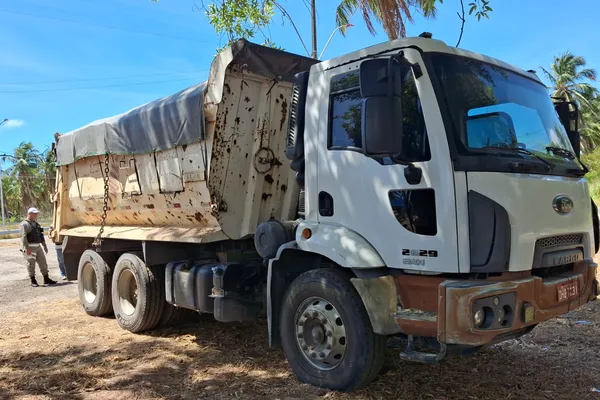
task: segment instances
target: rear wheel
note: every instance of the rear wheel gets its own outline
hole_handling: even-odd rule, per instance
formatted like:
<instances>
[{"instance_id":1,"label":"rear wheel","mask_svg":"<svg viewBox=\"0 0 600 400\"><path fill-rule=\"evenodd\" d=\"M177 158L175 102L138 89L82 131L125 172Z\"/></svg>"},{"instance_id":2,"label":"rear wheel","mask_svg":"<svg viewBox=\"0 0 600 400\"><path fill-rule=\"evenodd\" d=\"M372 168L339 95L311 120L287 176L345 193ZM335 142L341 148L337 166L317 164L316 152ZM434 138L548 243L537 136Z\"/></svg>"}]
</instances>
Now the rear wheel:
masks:
<instances>
[{"instance_id":1,"label":"rear wheel","mask_svg":"<svg viewBox=\"0 0 600 400\"><path fill-rule=\"evenodd\" d=\"M138 332L151 329L158 325L163 311L165 301L164 296L164 291L161 287L161 281L151 269L147 268L145 264L138 256L126 252L117 261L112 281L112 298L115 317L120 327L131 332Z\"/></svg>"},{"instance_id":2,"label":"rear wheel","mask_svg":"<svg viewBox=\"0 0 600 400\"><path fill-rule=\"evenodd\" d=\"M78 271L78 289L80 301L86 313L93 316L104 316L112 313L111 285L111 275L114 264L114 258L110 255L101 255L92 250L86 250L82 255L79 262Z\"/></svg>"},{"instance_id":3,"label":"rear wheel","mask_svg":"<svg viewBox=\"0 0 600 400\"><path fill-rule=\"evenodd\" d=\"M280 327L282 347L293 371L302 382L329 389L349 391L363 387L375 378L381 368L385 353L386 338L374 333L368 316L361 299L344 272L333 269L320 269L307 272L299 276L291 285L286 294L281 312Z\"/></svg>"}]
</instances>

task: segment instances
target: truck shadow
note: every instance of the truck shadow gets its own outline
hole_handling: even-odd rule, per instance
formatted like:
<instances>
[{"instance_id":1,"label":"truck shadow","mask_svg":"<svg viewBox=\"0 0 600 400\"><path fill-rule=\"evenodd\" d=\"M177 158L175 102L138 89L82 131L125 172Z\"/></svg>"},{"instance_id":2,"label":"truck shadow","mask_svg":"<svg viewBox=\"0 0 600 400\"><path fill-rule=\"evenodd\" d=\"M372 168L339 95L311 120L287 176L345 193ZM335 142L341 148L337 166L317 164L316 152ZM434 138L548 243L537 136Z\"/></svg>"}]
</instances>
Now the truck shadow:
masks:
<instances>
[{"instance_id":1,"label":"truck shadow","mask_svg":"<svg viewBox=\"0 0 600 400\"><path fill-rule=\"evenodd\" d=\"M593 339L599 334L597 308L595 304L588 314L575 316L537 329L523 339L511 341L484 351L469 358L450 356L440 364L432 366L405 362L398 358L399 349L389 348L384 370L378 379L365 389L351 394L334 393L299 383L291 372L281 350L268 348L266 341L267 326L263 323L223 324L211 320L135 335L119 330L115 322L108 319L73 318L79 324L88 320L94 329L84 343L68 344L55 351L49 344L47 351L28 351L26 347L0 353L0 398L7 399L25 395L40 396L50 399L120 399L139 398L196 399L200 398L295 399L473 399L521 398L532 399L560 398L565 399L585 398L590 393L600 370L596 355L600 348ZM575 319L593 317L592 325L577 324Z\"/></svg>"}]
</instances>

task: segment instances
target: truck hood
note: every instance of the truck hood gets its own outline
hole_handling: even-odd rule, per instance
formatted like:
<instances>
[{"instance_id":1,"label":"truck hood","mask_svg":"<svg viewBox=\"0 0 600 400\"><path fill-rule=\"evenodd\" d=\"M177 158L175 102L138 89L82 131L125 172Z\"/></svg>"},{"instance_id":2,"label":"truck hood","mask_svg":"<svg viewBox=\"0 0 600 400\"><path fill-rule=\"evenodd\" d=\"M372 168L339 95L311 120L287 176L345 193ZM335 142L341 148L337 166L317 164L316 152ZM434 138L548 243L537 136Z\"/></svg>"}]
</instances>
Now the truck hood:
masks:
<instances>
[{"instance_id":1,"label":"truck hood","mask_svg":"<svg viewBox=\"0 0 600 400\"><path fill-rule=\"evenodd\" d=\"M593 229L591 203L587 181L583 178L577 178L524 174L508 174L493 172L467 172L467 190L482 194L502 206L508 213L511 233L509 271L524 271L532 268L534 257L536 241L541 238L574 234L583 234L584 257L593 257ZM560 195L569 197L573 203L573 210L565 215L554 210L554 199Z\"/></svg>"}]
</instances>

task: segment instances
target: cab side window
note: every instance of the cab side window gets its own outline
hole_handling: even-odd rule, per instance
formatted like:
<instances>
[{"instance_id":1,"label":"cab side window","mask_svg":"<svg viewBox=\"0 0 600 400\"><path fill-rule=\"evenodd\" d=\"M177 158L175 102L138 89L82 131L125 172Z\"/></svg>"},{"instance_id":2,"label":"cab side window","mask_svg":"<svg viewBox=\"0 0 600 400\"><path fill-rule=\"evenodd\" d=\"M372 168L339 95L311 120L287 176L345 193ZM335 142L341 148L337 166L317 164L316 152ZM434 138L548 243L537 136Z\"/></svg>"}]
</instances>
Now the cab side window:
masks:
<instances>
[{"instance_id":1,"label":"cab side window","mask_svg":"<svg viewBox=\"0 0 600 400\"><path fill-rule=\"evenodd\" d=\"M357 71L333 77L331 83L330 110L329 116L330 126L329 147L336 149L351 149L362 150L361 116L362 110L362 100L359 88L359 76Z\"/></svg>"},{"instance_id":2,"label":"cab side window","mask_svg":"<svg viewBox=\"0 0 600 400\"><path fill-rule=\"evenodd\" d=\"M331 83L329 117L329 150L349 150L362 151L362 100L359 88L359 74L357 70L332 77ZM403 147L401 158L406 161L411 162L426 161L431 159L430 151L426 128L422 110L415 83L413 72L409 67L403 73L403 88L402 97L403 119Z\"/></svg>"}]
</instances>

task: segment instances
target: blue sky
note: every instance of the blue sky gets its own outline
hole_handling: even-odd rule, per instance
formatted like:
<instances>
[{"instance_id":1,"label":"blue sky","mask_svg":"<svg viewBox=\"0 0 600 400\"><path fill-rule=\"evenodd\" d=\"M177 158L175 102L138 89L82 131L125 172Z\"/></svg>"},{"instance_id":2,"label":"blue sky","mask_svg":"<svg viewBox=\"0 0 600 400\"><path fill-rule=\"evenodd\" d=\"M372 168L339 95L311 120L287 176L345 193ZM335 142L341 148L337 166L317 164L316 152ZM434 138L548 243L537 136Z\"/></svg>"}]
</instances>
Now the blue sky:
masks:
<instances>
[{"instance_id":1,"label":"blue sky","mask_svg":"<svg viewBox=\"0 0 600 400\"><path fill-rule=\"evenodd\" d=\"M220 41L202 11L194 11L194 0L161 0L158 4L146 0L100 0L96 1L68 0L0 0L0 120L7 118L11 121L0 128L0 153L9 152L22 141L31 141L42 151L52 142L54 132L67 132L94 120L123 112L138 105L172 93L205 79L216 48L220 46ZM600 0L578 0L576 7L567 7L557 0L490 0L494 10L489 19L478 22L473 18L468 20L461 47L497 58L526 69L550 65L553 56L568 50L587 59L589 66L600 69L600 31L597 17L600 13ZM453 46L458 38L460 23L457 16L459 0L445 0L435 21L416 18L415 24L407 26L409 36L428 31ZM355 25L345 37L335 36L323 58L329 58L387 40L380 27L377 36L370 36L358 13L352 21ZM270 30L274 41L289 51L305 54L303 48L289 24L277 16ZM317 0L319 23L318 34L321 49L335 27L334 12L337 0ZM303 0L280 0L295 19L306 43L310 44L310 18Z\"/></svg>"}]
</instances>

